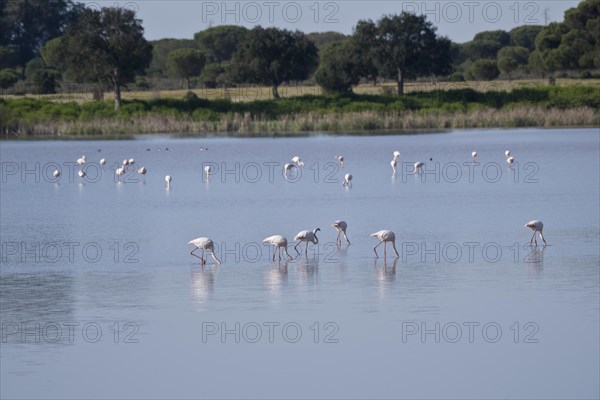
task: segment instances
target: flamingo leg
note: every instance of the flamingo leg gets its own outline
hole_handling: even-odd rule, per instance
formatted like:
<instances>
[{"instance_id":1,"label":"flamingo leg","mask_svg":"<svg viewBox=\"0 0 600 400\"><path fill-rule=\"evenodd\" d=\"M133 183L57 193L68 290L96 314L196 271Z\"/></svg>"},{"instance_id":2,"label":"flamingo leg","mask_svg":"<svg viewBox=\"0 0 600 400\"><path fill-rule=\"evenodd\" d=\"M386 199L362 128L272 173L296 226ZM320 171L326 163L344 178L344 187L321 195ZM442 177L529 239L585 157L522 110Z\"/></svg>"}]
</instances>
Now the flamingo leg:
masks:
<instances>
[{"instance_id":1,"label":"flamingo leg","mask_svg":"<svg viewBox=\"0 0 600 400\"><path fill-rule=\"evenodd\" d=\"M336 243L338 243L340 240L340 235L341 231L339 229L338 232L336 239Z\"/></svg>"},{"instance_id":2,"label":"flamingo leg","mask_svg":"<svg viewBox=\"0 0 600 400\"><path fill-rule=\"evenodd\" d=\"M380 246L383 242L381 240L374 248L374 252L375 252L377 259L378 257L378 255L376 251L376 248Z\"/></svg>"},{"instance_id":3,"label":"flamingo leg","mask_svg":"<svg viewBox=\"0 0 600 400\"><path fill-rule=\"evenodd\" d=\"M399 254L397 250L395 245L395 241L392 241L392 245L398 259L399 255Z\"/></svg>"},{"instance_id":4,"label":"flamingo leg","mask_svg":"<svg viewBox=\"0 0 600 400\"><path fill-rule=\"evenodd\" d=\"M347 236L345 231L343 231L344 236L348 244L350 244L350 242Z\"/></svg>"},{"instance_id":5,"label":"flamingo leg","mask_svg":"<svg viewBox=\"0 0 600 400\"><path fill-rule=\"evenodd\" d=\"M384 260L385 260L387 256L386 253L387 246L387 242L384 242Z\"/></svg>"},{"instance_id":6,"label":"flamingo leg","mask_svg":"<svg viewBox=\"0 0 600 400\"><path fill-rule=\"evenodd\" d=\"M287 248L288 247L284 247L285 254L289 257L290 261L291 260L294 258L290 255L289 254Z\"/></svg>"},{"instance_id":7,"label":"flamingo leg","mask_svg":"<svg viewBox=\"0 0 600 400\"><path fill-rule=\"evenodd\" d=\"M299 256L300 254L300 253L297 248L297 247L301 242L299 241L294 247L294 248L298 254Z\"/></svg>"},{"instance_id":8,"label":"flamingo leg","mask_svg":"<svg viewBox=\"0 0 600 400\"><path fill-rule=\"evenodd\" d=\"M305 254L306 258L307 257L308 245L308 240L306 243Z\"/></svg>"},{"instance_id":9,"label":"flamingo leg","mask_svg":"<svg viewBox=\"0 0 600 400\"><path fill-rule=\"evenodd\" d=\"M530 241L530 244L532 244L534 238L536 233L535 229L532 236L532 237Z\"/></svg>"},{"instance_id":10,"label":"flamingo leg","mask_svg":"<svg viewBox=\"0 0 600 400\"><path fill-rule=\"evenodd\" d=\"M201 258L203 266L205 263L206 265L205 255L205 251L206 250L202 249L202 256Z\"/></svg>"}]
</instances>

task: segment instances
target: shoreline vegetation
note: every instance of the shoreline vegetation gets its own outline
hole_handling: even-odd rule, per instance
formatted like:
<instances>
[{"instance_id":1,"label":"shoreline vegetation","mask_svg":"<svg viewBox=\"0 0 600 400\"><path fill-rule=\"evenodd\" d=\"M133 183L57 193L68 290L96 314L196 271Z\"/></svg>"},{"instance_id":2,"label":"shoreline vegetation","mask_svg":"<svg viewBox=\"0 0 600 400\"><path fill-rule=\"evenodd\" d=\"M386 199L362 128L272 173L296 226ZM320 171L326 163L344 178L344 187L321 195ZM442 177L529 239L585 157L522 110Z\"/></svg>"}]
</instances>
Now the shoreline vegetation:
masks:
<instances>
[{"instance_id":1,"label":"shoreline vegetation","mask_svg":"<svg viewBox=\"0 0 600 400\"><path fill-rule=\"evenodd\" d=\"M120 110L115 110L111 101L61 102L39 99L0 99L0 138L5 139L129 139L139 134L172 134L184 136L225 136L248 137L301 136L314 132L353 134L368 134L374 131L395 133L472 128L565 127L600 127L600 87L595 85L572 85L568 86L539 86L500 91L479 91L472 89L458 89L412 92L402 96L392 95L350 94L333 96L321 95L308 95L271 100L259 100L236 102L225 99L207 100L189 91L181 98L137 99L124 101Z\"/></svg>"}]
</instances>

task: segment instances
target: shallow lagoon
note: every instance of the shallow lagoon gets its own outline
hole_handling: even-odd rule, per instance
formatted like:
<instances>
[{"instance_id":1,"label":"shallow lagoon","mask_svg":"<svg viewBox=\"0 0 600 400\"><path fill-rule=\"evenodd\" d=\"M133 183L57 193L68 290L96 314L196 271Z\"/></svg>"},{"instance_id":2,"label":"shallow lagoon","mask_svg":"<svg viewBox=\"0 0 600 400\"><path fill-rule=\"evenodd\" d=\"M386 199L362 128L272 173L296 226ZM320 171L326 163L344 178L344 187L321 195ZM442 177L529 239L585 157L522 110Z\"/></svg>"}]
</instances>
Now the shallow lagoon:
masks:
<instances>
[{"instance_id":1,"label":"shallow lagoon","mask_svg":"<svg viewBox=\"0 0 600 400\"><path fill-rule=\"evenodd\" d=\"M307 138L256 139L143 137L130 141L1 142L2 167L1 208L2 261L0 270L2 331L1 396L10 398L91 397L197 398L202 397L500 398L598 398L599 352L600 134L597 129L456 131L436 134L360 137L314 135ZM299 230L321 227L319 246L289 262L272 262L272 250L260 242L269 235L284 234L290 241ZM213 238L223 265L202 267L186 242L201 235ZM400 258L374 258L372 233L383 228L395 231ZM144 183L137 174L126 175L126 183L115 183L114 163L132 157L149 170ZM542 219L549 247L529 247L530 231L523 225L531 219ZM336 247L332 220L346 219L351 246ZM281 167L297 154L306 166L285 180ZM85 153L88 177L80 181L72 164ZM401 151L398 174L392 178L390 162L394 150ZM412 163L425 160L425 174L412 175ZM216 171L207 182L201 170L210 162ZM352 187L344 189L340 182L346 172L353 175ZM509 169L503 150L510 149L517 163ZM58 183L53 183L52 172L57 166L63 171ZM172 189L165 190L164 176L173 176ZM335 155L345 156L344 168L337 167ZM478 151L477 166L470 163L472 150ZM109 161L102 169L96 164L101 157Z\"/></svg>"}]
</instances>

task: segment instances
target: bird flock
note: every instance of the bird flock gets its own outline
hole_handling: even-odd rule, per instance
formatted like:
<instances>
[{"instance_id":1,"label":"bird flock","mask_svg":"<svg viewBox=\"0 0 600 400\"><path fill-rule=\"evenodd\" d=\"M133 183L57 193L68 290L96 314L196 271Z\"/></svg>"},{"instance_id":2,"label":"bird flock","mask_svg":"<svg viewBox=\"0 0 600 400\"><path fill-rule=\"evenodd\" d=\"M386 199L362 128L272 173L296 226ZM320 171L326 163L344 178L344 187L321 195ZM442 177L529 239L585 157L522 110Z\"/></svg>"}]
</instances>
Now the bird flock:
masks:
<instances>
[{"instance_id":1,"label":"bird flock","mask_svg":"<svg viewBox=\"0 0 600 400\"><path fill-rule=\"evenodd\" d=\"M384 247L383 256L387 259L387 244L391 242L391 247L398 259L399 255L396 246L396 234L390 230L380 230L369 235L379 240L373 251L378 259L377 249L382 243ZM266 238L262 242L274 246L272 261L274 262L277 254L278 260L282 260L282 252L291 261L294 257L288 253L288 240L285 236L277 234ZM315 228L311 230L303 230L294 236L295 245L293 247L299 257L298 247L304 242L306 244L304 253L307 257L309 242L316 246L319 242L317 235L321 228ZM187 244L193 244L195 247L191 254L198 257L194 252L199 249L203 251L200 257L203 266L206 262L205 251L209 251L215 261L220 264L214 253L214 243L210 238L202 237L192 240ZM546 246L548 244L543 236L543 223L538 220L533 220L524 225L533 231L530 243L537 242L536 234L537 232ZM341 234L349 245L351 244L347 234L347 221L337 220L331 224L337 231L336 244L341 245ZM295 168L303 168L304 164L299 156L294 156L289 163L284 164L283 170L286 177ZM399 151L394 151L390 164L392 168L392 176L396 176L398 161L401 155ZM413 174L421 173L425 163L417 160L414 164ZM350 188L353 177L349 173L344 175L342 185ZM508 149L504 153L507 162L511 167L515 161ZM340 168L344 168L344 157L336 154L335 158L338 162ZM475 162L478 154L475 150L471 152L472 162ZM206 165L205 170L208 178L210 167Z\"/></svg>"},{"instance_id":2,"label":"bird flock","mask_svg":"<svg viewBox=\"0 0 600 400\"><path fill-rule=\"evenodd\" d=\"M195 247L190 254L195 257L200 258L202 265L206 264L206 251L210 254L217 264L222 264L215 253L213 240L207 237L200 237L187 242ZM380 257L376 250L382 243L384 247L383 256L387 259L387 244L391 242L391 247L397 257L400 257L396 247L396 237L394 232L390 230L380 230L369 235L379 240L373 249L376 257ZM293 238L296 243L293 247L299 257L301 253L298 248L302 243L306 243L304 253L307 257L309 244L317 245L319 242L317 234L321 229L317 227L312 230L302 230ZM274 246L273 263L276 255L282 260L282 252L290 260L294 258L288 253L288 239L282 235L274 235L263 239L263 242ZM536 233L538 233L541 240L548 245L543 235L543 223L538 220L533 220L524 225L533 231L529 244L537 243ZM347 235L347 222L343 220L335 220L331 226L337 230L336 244L341 245L342 241L340 237L342 234L348 245L352 244ZM120 167L116 168L115 174L119 183L121 177L125 175L129 168L135 169L135 159L129 158L122 161ZM284 164L283 171L286 178L294 168L303 168L305 164L299 156L294 156L289 163ZM394 151L390 164L392 168L392 176L396 176L398 161L401 155L400 151ZM83 155L75 161L80 168L77 175L82 179L87 175L83 169L87 157ZM352 186L353 175L347 172L341 185L347 188ZM417 160L414 164L413 174L421 173L425 163ZM507 162L511 167L516 160L507 149L504 153ZM213 167L207 164L203 171L208 181L213 171ZM136 170L143 180L148 170L142 166ZM340 168L344 168L344 159L342 155L335 156ZM171 175L165 175L166 188L170 190L172 179ZM471 156L473 162L477 160L478 151L472 151ZM61 176L60 170L55 170L52 175L56 178ZM101 158L98 163L103 166L106 164L106 158ZM200 257L194 252L198 250L202 251ZM208 149L204 147L200 151L207 151Z\"/></svg>"}]
</instances>

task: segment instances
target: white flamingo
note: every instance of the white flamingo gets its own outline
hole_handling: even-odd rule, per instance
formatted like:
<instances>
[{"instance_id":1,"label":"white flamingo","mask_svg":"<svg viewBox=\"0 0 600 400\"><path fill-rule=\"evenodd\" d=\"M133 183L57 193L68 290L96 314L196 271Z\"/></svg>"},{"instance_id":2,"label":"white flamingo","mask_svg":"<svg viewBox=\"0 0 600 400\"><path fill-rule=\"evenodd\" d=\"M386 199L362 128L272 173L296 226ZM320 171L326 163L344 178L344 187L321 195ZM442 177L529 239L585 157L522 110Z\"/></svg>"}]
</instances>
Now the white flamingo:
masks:
<instances>
[{"instance_id":1,"label":"white flamingo","mask_svg":"<svg viewBox=\"0 0 600 400\"><path fill-rule=\"evenodd\" d=\"M347 225L346 221L341 220L337 220L332 223L332 226L336 229L338 233L336 239L336 243L340 243L341 245L340 234L342 234L343 232L344 237L349 245L350 243L346 233Z\"/></svg>"},{"instance_id":2,"label":"white flamingo","mask_svg":"<svg viewBox=\"0 0 600 400\"><path fill-rule=\"evenodd\" d=\"M298 241L294 248L300 256L300 253L297 248L302 242L306 242L305 255L307 255L308 243L311 242L315 245L318 244L318 239L316 233L320 231L320 228L315 228L313 231L305 230L298 233L293 239Z\"/></svg>"},{"instance_id":3,"label":"white flamingo","mask_svg":"<svg viewBox=\"0 0 600 400\"><path fill-rule=\"evenodd\" d=\"M216 256L214 252L214 244L212 240L206 237L202 237L194 239L187 243L195 246L194 250L192 250L190 254L201 259L201 262L203 265L206 264L205 251L210 251L211 256L220 266L221 262ZM198 249L202 250L202 255L200 257L193 253Z\"/></svg>"},{"instance_id":4,"label":"white flamingo","mask_svg":"<svg viewBox=\"0 0 600 400\"><path fill-rule=\"evenodd\" d=\"M290 172L291 172L292 168L296 167L294 163L286 163L284 166L284 173L285 177L288 177Z\"/></svg>"},{"instance_id":5,"label":"white flamingo","mask_svg":"<svg viewBox=\"0 0 600 400\"><path fill-rule=\"evenodd\" d=\"M476 161L477 153L478 152L474 151L471 153L473 162L475 162Z\"/></svg>"},{"instance_id":6,"label":"white flamingo","mask_svg":"<svg viewBox=\"0 0 600 400\"><path fill-rule=\"evenodd\" d=\"M422 172L422 167L426 164L423 162L415 162L414 165L414 169L413 174L420 173Z\"/></svg>"},{"instance_id":7,"label":"white flamingo","mask_svg":"<svg viewBox=\"0 0 600 400\"><path fill-rule=\"evenodd\" d=\"M77 160L77 164L81 166L82 165L86 162L86 158L85 155L83 155Z\"/></svg>"},{"instance_id":8,"label":"white flamingo","mask_svg":"<svg viewBox=\"0 0 600 400\"><path fill-rule=\"evenodd\" d=\"M348 187L352 185L351 182L353 178L353 176L352 175L348 173L349 174L345 174L343 183L342 184L343 186Z\"/></svg>"},{"instance_id":9,"label":"white flamingo","mask_svg":"<svg viewBox=\"0 0 600 400\"><path fill-rule=\"evenodd\" d=\"M53 173L54 178L56 178L60 177L61 173L59 170L55 170Z\"/></svg>"},{"instance_id":10,"label":"white flamingo","mask_svg":"<svg viewBox=\"0 0 600 400\"><path fill-rule=\"evenodd\" d=\"M83 170L79 170L78 172L78 176L79 176L82 181L83 179L86 175L86 174Z\"/></svg>"},{"instance_id":11,"label":"white flamingo","mask_svg":"<svg viewBox=\"0 0 600 400\"><path fill-rule=\"evenodd\" d=\"M340 155L337 155L336 158L338 161L340 168L343 168L344 166L344 157Z\"/></svg>"},{"instance_id":12,"label":"white flamingo","mask_svg":"<svg viewBox=\"0 0 600 400\"><path fill-rule=\"evenodd\" d=\"M291 160L292 162L296 164L300 167L304 167L304 163L301 160L299 156L294 156Z\"/></svg>"},{"instance_id":13,"label":"white flamingo","mask_svg":"<svg viewBox=\"0 0 600 400\"><path fill-rule=\"evenodd\" d=\"M128 161L128 165L134 166L133 165L135 164L135 160L132 158L131 157Z\"/></svg>"},{"instance_id":14,"label":"white flamingo","mask_svg":"<svg viewBox=\"0 0 600 400\"><path fill-rule=\"evenodd\" d=\"M512 153L508 150L505 150L504 154L506 155L504 156L508 158L511 154Z\"/></svg>"},{"instance_id":15,"label":"white flamingo","mask_svg":"<svg viewBox=\"0 0 600 400\"><path fill-rule=\"evenodd\" d=\"M535 242L536 246L537 244L536 232L539 233L540 238L542 239L545 245L547 245L547 243L542 233L543 229L543 225L542 221L537 220L533 220L529 222L524 226L533 230L533 235L530 241L531 245L535 238Z\"/></svg>"},{"instance_id":16,"label":"white flamingo","mask_svg":"<svg viewBox=\"0 0 600 400\"><path fill-rule=\"evenodd\" d=\"M125 173L125 167L120 167L115 170L115 174L117 175L118 181L120 181L120 176L124 175Z\"/></svg>"},{"instance_id":17,"label":"white flamingo","mask_svg":"<svg viewBox=\"0 0 600 400\"><path fill-rule=\"evenodd\" d=\"M394 151L393 153L393 157L394 159L398 159L400 157L401 153L398 151Z\"/></svg>"},{"instance_id":18,"label":"white flamingo","mask_svg":"<svg viewBox=\"0 0 600 400\"><path fill-rule=\"evenodd\" d=\"M141 175L142 175L143 179L143 182L145 182L145 175L147 172L146 168L142 166L143 167L139 168L137 172Z\"/></svg>"},{"instance_id":19,"label":"white flamingo","mask_svg":"<svg viewBox=\"0 0 600 400\"><path fill-rule=\"evenodd\" d=\"M106 160L107 159L104 158L100 159L99 163L100 165L104 165L106 164Z\"/></svg>"},{"instance_id":20,"label":"white flamingo","mask_svg":"<svg viewBox=\"0 0 600 400\"><path fill-rule=\"evenodd\" d=\"M170 175L166 175L165 177L166 187L168 189L170 189L170 186L172 179Z\"/></svg>"},{"instance_id":21,"label":"white flamingo","mask_svg":"<svg viewBox=\"0 0 600 400\"><path fill-rule=\"evenodd\" d=\"M393 172L392 176L395 176L397 173L397 168L396 170L397 164L397 159L395 158L393 158L390 163L390 164L392 168Z\"/></svg>"},{"instance_id":22,"label":"white flamingo","mask_svg":"<svg viewBox=\"0 0 600 400\"><path fill-rule=\"evenodd\" d=\"M265 238L263 241L264 243L268 243L274 246L275 248L273 255L273 263L275 260L275 253L278 253L279 257L278 259L281 260L281 250L282 248L286 255L290 260L294 258L289 254L287 249L288 243L287 239L281 235L276 235Z\"/></svg>"},{"instance_id":23,"label":"white flamingo","mask_svg":"<svg viewBox=\"0 0 600 400\"><path fill-rule=\"evenodd\" d=\"M512 157L508 157L506 161L508 164L512 166L514 163L514 157L510 156Z\"/></svg>"},{"instance_id":24,"label":"white flamingo","mask_svg":"<svg viewBox=\"0 0 600 400\"><path fill-rule=\"evenodd\" d=\"M377 258L378 256L376 249L377 247L383 243L384 243L384 258L386 258L386 252L387 242L391 242L397 257L399 257L395 244L395 235L392 231L386 230L381 230L370 235L371 236L377 238L380 242L373 248Z\"/></svg>"},{"instance_id":25,"label":"white flamingo","mask_svg":"<svg viewBox=\"0 0 600 400\"><path fill-rule=\"evenodd\" d=\"M206 179L207 181L210 180L210 174L212 173L213 169L214 168L210 165L206 165L204 168L205 176L206 174Z\"/></svg>"}]
</instances>

